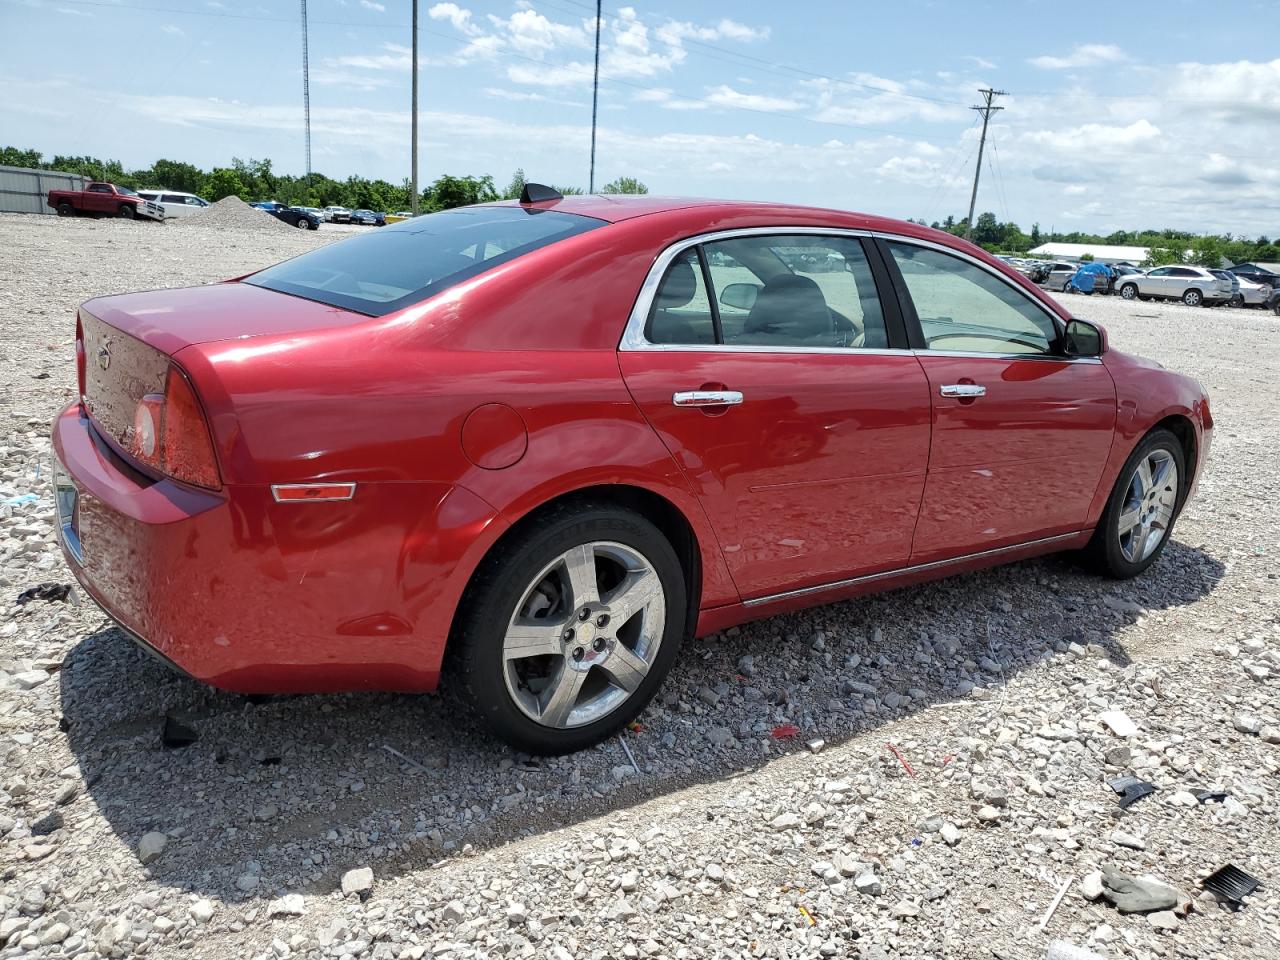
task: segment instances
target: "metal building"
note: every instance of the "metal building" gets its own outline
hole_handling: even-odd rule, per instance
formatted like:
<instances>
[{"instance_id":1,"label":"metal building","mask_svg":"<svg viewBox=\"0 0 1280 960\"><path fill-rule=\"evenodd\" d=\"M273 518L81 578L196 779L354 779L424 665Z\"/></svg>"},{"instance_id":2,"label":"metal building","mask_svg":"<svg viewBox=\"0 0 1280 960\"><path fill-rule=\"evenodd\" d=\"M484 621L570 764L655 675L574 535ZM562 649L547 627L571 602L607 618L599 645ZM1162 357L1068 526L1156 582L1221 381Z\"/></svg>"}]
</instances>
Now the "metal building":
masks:
<instances>
[{"instance_id":1,"label":"metal building","mask_svg":"<svg viewBox=\"0 0 1280 960\"><path fill-rule=\"evenodd\" d=\"M82 176L68 173L0 165L0 212L32 213L53 215L55 211L46 205L47 194L52 189L83 190L89 180Z\"/></svg>"}]
</instances>

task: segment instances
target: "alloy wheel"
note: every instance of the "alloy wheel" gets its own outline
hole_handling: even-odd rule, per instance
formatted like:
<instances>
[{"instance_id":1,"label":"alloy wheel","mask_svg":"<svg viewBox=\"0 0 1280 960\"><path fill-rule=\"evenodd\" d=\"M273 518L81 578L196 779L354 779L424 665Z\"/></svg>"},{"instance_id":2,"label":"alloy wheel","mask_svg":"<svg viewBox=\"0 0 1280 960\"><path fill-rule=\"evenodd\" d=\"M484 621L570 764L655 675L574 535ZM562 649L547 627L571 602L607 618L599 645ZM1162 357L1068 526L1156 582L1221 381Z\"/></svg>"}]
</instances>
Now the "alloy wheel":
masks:
<instances>
[{"instance_id":1,"label":"alloy wheel","mask_svg":"<svg viewBox=\"0 0 1280 960\"><path fill-rule=\"evenodd\" d=\"M1199 290L1191 289L1186 292L1183 297L1183 302L1190 306L1197 306L1201 304L1202 300L1202 295Z\"/></svg>"},{"instance_id":2,"label":"alloy wheel","mask_svg":"<svg viewBox=\"0 0 1280 960\"><path fill-rule=\"evenodd\" d=\"M1138 563L1149 557L1165 539L1173 522L1179 487L1178 467L1171 453L1164 449L1155 449L1140 461L1129 481L1124 505L1119 515L1117 523L1121 553L1130 563Z\"/></svg>"},{"instance_id":3,"label":"alloy wheel","mask_svg":"<svg viewBox=\"0 0 1280 960\"><path fill-rule=\"evenodd\" d=\"M636 549L618 542L598 541L572 547L542 569L527 588L509 622L502 644L503 672L507 690L516 706L529 718L544 726L563 729L591 724L619 708L639 688L652 667L663 639L667 616L665 591L654 565Z\"/></svg>"},{"instance_id":4,"label":"alloy wheel","mask_svg":"<svg viewBox=\"0 0 1280 960\"><path fill-rule=\"evenodd\" d=\"M1137 293L1136 288L1132 285L1125 285L1120 292L1123 299L1130 300L1134 299Z\"/></svg>"}]
</instances>

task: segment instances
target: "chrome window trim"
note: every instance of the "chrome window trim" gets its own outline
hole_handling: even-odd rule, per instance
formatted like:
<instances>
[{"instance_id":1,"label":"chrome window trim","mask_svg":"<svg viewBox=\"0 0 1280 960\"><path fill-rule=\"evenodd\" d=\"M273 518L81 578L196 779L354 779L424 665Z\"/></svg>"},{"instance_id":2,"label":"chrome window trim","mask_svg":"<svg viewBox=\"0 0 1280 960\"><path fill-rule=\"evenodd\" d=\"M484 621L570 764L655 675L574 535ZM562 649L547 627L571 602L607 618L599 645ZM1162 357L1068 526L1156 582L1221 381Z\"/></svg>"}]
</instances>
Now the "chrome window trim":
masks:
<instances>
[{"instance_id":1,"label":"chrome window trim","mask_svg":"<svg viewBox=\"0 0 1280 960\"><path fill-rule=\"evenodd\" d=\"M657 289L670 263L683 252L696 245L743 237L777 235L828 236L850 238L870 238L916 245L954 256L982 269L1008 286L1049 317L1061 336L1065 336L1065 321L1026 291L1009 282L997 269L965 252L933 241L868 229L780 225L776 226L741 228L711 232L676 241L660 253L649 270L629 316L618 349L626 352L649 351L707 353L898 356L943 356L980 359L1034 360L1089 364L1101 364L1101 359L1094 357L1070 357L1054 354L989 353L902 348L821 347L717 344L655 344L645 338L644 329Z\"/></svg>"},{"instance_id":2,"label":"chrome window trim","mask_svg":"<svg viewBox=\"0 0 1280 960\"><path fill-rule=\"evenodd\" d=\"M902 567L880 572L744 600L742 602L744 607L753 607L845 588L865 583L928 571L987 557L992 557L1028 548L1068 541L1082 535L1084 530L1033 540L926 563Z\"/></svg>"}]
</instances>

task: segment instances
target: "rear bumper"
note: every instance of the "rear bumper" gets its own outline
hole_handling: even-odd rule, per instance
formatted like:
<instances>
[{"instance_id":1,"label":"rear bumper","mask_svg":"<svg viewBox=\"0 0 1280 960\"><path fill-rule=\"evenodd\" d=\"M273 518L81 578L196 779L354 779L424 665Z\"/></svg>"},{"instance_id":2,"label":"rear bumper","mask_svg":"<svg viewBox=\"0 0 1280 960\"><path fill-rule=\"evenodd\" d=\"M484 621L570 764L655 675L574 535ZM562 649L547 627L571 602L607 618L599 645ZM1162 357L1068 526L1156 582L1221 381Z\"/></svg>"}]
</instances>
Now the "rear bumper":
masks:
<instances>
[{"instance_id":1,"label":"rear bumper","mask_svg":"<svg viewBox=\"0 0 1280 960\"><path fill-rule=\"evenodd\" d=\"M53 432L60 538L68 565L86 592L118 623L187 675L225 689L245 693L291 693L372 689L414 692L434 689L453 613L471 570L503 524L485 502L459 487L433 483L360 484L353 501L278 505L265 485L230 486L216 493L143 477L106 446L75 403L58 415Z\"/></svg>"}]
</instances>

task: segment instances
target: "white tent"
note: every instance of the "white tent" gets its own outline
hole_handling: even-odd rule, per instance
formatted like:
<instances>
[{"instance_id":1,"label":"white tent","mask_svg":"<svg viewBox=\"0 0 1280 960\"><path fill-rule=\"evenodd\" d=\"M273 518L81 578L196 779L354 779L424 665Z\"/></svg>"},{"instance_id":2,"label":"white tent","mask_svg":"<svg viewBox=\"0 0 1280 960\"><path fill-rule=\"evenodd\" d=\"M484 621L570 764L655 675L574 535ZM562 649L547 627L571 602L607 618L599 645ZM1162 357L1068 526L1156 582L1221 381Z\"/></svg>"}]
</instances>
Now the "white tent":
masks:
<instances>
[{"instance_id":1,"label":"white tent","mask_svg":"<svg viewBox=\"0 0 1280 960\"><path fill-rule=\"evenodd\" d=\"M1150 249L1145 247L1076 243L1054 243L1044 244L1030 251L1029 256L1040 259L1078 262L1086 254L1090 254L1095 262L1110 263L1126 262L1138 265L1147 259Z\"/></svg>"}]
</instances>

